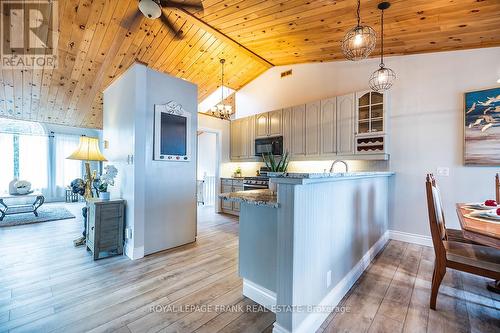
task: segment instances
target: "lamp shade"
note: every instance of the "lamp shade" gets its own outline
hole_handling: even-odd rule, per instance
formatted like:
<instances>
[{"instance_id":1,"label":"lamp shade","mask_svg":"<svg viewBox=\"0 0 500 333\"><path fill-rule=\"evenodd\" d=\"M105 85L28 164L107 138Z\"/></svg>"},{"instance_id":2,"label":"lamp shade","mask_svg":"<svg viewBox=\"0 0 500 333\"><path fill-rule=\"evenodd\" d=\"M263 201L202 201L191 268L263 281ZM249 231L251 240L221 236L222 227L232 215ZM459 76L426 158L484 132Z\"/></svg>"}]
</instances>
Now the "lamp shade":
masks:
<instances>
[{"instance_id":1,"label":"lamp shade","mask_svg":"<svg viewBox=\"0 0 500 333\"><path fill-rule=\"evenodd\" d=\"M66 159L89 161L107 161L100 151L98 138L82 136L81 135L79 145L76 151L75 151Z\"/></svg>"}]
</instances>

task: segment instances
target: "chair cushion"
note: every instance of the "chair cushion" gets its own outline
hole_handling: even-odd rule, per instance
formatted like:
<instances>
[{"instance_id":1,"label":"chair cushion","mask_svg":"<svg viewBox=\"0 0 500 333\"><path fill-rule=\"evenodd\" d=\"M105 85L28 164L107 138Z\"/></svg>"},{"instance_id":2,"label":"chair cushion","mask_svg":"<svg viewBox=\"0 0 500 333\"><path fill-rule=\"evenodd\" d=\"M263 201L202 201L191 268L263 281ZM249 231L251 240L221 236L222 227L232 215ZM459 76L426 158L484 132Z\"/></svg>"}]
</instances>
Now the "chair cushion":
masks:
<instances>
[{"instance_id":1,"label":"chair cushion","mask_svg":"<svg viewBox=\"0 0 500 333\"><path fill-rule=\"evenodd\" d=\"M482 245L478 243L468 239L464 237L462 231L460 230L448 228L446 228L446 232L448 240L449 241L466 243L478 245Z\"/></svg>"},{"instance_id":2,"label":"chair cushion","mask_svg":"<svg viewBox=\"0 0 500 333\"><path fill-rule=\"evenodd\" d=\"M463 264L488 270L494 272L500 273L500 250L486 246L450 241L443 241L443 244L446 250L446 256L447 260Z\"/></svg>"}]
</instances>

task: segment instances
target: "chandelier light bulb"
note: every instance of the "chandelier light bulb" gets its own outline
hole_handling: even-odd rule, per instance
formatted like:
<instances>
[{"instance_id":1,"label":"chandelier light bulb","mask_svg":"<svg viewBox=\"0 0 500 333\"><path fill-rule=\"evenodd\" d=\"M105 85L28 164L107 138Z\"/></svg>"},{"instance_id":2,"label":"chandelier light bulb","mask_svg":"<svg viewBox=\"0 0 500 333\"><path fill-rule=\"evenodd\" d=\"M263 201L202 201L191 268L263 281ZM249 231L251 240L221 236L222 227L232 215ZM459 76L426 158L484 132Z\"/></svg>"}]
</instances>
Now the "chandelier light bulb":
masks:
<instances>
[{"instance_id":1,"label":"chandelier light bulb","mask_svg":"<svg viewBox=\"0 0 500 333\"><path fill-rule=\"evenodd\" d=\"M348 31L341 42L341 48L344 55L348 60L356 61L366 59L371 53L374 49L376 45L376 34L374 30L369 26L365 25L361 25L360 20L360 1L358 0L357 11L357 25L353 28Z\"/></svg>"}]
</instances>

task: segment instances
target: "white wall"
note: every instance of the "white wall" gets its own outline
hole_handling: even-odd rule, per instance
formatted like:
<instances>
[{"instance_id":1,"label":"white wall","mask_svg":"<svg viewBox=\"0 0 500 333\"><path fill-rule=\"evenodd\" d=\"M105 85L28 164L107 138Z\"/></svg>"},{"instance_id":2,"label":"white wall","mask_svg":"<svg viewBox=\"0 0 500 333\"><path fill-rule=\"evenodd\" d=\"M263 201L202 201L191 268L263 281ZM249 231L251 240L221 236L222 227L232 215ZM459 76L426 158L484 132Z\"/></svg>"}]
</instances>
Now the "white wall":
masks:
<instances>
[{"instance_id":1,"label":"white wall","mask_svg":"<svg viewBox=\"0 0 500 333\"><path fill-rule=\"evenodd\" d=\"M196 85L147 68L139 64L135 64L110 86L104 92L103 138L109 141L109 148L104 151L110 162L117 165L119 181L112 194L127 199L127 226L133 230L132 239L127 240L126 247L127 255L135 259L147 254L181 245L195 240L196 230L196 167L197 89ZM185 162L153 161L153 145L154 105L167 103L172 100L178 102L184 109L192 114L191 126L188 130L192 152L191 161ZM127 156L134 156L133 163L127 163Z\"/></svg>"},{"instance_id":2,"label":"white wall","mask_svg":"<svg viewBox=\"0 0 500 333\"><path fill-rule=\"evenodd\" d=\"M463 167L463 92L495 86L500 76L500 48L491 48L386 58L385 64L396 72L398 78L390 92L391 100L390 132L392 145L390 149L391 156L390 169L395 172L393 209L390 229L429 236L424 187L424 179L427 172L436 172L436 167L450 167L450 176L437 178L443 194L448 227L459 228L454 207L456 202L480 201L494 197L494 175L500 168L488 167ZM340 62L305 64L272 68L236 93L236 110L238 118L253 114L356 91L368 89L368 78L378 65L377 58L358 62ZM282 79L279 74L286 69L293 69L293 75Z\"/></svg>"}]
</instances>

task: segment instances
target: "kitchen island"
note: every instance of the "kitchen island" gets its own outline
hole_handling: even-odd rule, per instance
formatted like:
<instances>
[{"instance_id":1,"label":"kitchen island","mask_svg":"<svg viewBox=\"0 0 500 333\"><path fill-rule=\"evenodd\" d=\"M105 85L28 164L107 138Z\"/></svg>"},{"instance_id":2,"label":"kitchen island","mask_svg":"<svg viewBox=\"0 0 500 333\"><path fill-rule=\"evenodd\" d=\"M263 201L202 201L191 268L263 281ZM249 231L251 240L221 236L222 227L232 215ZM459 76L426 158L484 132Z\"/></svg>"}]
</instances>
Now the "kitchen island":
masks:
<instances>
[{"instance_id":1,"label":"kitchen island","mask_svg":"<svg viewBox=\"0 0 500 333\"><path fill-rule=\"evenodd\" d=\"M271 181L278 184L277 196L268 190L246 191L220 195L224 200L237 200L241 203L240 222L239 273L243 280L243 294L276 313L276 321L272 332L312 332L317 330L322 323L386 243L389 215L390 187L392 172L361 172L357 173L321 173L317 174L307 173L270 174Z\"/></svg>"}]
</instances>

